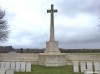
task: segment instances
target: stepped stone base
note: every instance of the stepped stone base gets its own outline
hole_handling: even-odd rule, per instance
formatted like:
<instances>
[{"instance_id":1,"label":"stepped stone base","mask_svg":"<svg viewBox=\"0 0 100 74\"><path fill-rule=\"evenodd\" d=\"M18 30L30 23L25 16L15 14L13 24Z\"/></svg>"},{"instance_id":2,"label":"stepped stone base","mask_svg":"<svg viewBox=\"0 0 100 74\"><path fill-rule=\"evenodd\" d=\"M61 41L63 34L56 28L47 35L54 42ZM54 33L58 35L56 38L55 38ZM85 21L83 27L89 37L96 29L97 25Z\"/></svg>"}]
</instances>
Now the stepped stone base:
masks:
<instances>
[{"instance_id":1,"label":"stepped stone base","mask_svg":"<svg viewBox=\"0 0 100 74\"><path fill-rule=\"evenodd\" d=\"M44 66L51 66L55 67L58 66L62 66L66 65L66 61L65 57L66 57L64 53L55 54L51 54L41 53L40 52L38 60L38 64Z\"/></svg>"}]
</instances>

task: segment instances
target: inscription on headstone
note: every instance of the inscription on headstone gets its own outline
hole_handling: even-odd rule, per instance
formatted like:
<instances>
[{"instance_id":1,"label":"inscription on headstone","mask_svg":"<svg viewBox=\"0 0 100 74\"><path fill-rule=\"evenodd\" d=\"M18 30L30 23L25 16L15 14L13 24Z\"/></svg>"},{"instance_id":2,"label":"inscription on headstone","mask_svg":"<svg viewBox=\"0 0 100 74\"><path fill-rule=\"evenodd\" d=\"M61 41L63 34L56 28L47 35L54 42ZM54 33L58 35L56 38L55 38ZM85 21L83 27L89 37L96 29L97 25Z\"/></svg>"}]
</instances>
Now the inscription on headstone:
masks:
<instances>
[{"instance_id":1,"label":"inscription on headstone","mask_svg":"<svg viewBox=\"0 0 100 74\"><path fill-rule=\"evenodd\" d=\"M21 72L25 72L25 68L26 62L21 62Z\"/></svg>"},{"instance_id":2,"label":"inscription on headstone","mask_svg":"<svg viewBox=\"0 0 100 74\"><path fill-rule=\"evenodd\" d=\"M5 62L0 62L1 64L1 68L5 68Z\"/></svg>"},{"instance_id":3,"label":"inscription on headstone","mask_svg":"<svg viewBox=\"0 0 100 74\"><path fill-rule=\"evenodd\" d=\"M81 72L85 72L83 71L86 70L86 63L84 62L80 62L80 66Z\"/></svg>"},{"instance_id":4,"label":"inscription on headstone","mask_svg":"<svg viewBox=\"0 0 100 74\"><path fill-rule=\"evenodd\" d=\"M5 69L10 69L10 62L5 62Z\"/></svg>"},{"instance_id":5,"label":"inscription on headstone","mask_svg":"<svg viewBox=\"0 0 100 74\"><path fill-rule=\"evenodd\" d=\"M16 63L15 62L11 62L11 70L12 68L15 72L16 66L15 68Z\"/></svg>"},{"instance_id":6,"label":"inscription on headstone","mask_svg":"<svg viewBox=\"0 0 100 74\"><path fill-rule=\"evenodd\" d=\"M19 72L20 70L20 62L16 62L16 71Z\"/></svg>"},{"instance_id":7,"label":"inscription on headstone","mask_svg":"<svg viewBox=\"0 0 100 74\"><path fill-rule=\"evenodd\" d=\"M78 62L74 62L74 66L73 69L74 67L74 72L79 72L79 66Z\"/></svg>"},{"instance_id":8,"label":"inscription on headstone","mask_svg":"<svg viewBox=\"0 0 100 74\"><path fill-rule=\"evenodd\" d=\"M92 62L87 62L87 69L89 70L93 70L93 67Z\"/></svg>"},{"instance_id":9,"label":"inscription on headstone","mask_svg":"<svg viewBox=\"0 0 100 74\"><path fill-rule=\"evenodd\" d=\"M26 62L26 72L31 72L31 62Z\"/></svg>"},{"instance_id":10,"label":"inscription on headstone","mask_svg":"<svg viewBox=\"0 0 100 74\"><path fill-rule=\"evenodd\" d=\"M14 70L10 69L7 69L6 72L6 74L14 74Z\"/></svg>"},{"instance_id":11,"label":"inscription on headstone","mask_svg":"<svg viewBox=\"0 0 100 74\"><path fill-rule=\"evenodd\" d=\"M94 62L94 69L95 71L100 70L100 63L98 62Z\"/></svg>"},{"instance_id":12,"label":"inscription on headstone","mask_svg":"<svg viewBox=\"0 0 100 74\"><path fill-rule=\"evenodd\" d=\"M86 70L85 69L84 74L93 74L93 71L91 70Z\"/></svg>"},{"instance_id":13,"label":"inscription on headstone","mask_svg":"<svg viewBox=\"0 0 100 74\"><path fill-rule=\"evenodd\" d=\"M0 69L0 74L5 74L5 69Z\"/></svg>"}]
</instances>

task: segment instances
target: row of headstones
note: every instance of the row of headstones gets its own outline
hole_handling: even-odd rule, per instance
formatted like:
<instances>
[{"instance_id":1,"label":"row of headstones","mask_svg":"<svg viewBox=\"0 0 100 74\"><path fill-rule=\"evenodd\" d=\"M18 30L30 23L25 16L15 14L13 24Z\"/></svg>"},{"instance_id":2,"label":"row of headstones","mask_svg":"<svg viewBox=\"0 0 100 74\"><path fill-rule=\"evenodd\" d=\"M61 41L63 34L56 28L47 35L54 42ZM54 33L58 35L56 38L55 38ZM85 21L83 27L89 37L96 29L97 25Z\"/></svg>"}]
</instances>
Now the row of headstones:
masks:
<instances>
[{"instance_id":1,"label":"row of headstones","mask_svg":"<svg viewBox=\"0 0 100 74\"><path fill-rule=\"evenodd\" d=\"M80 70L83 74L85 72L85 74L86 74L86 72L90 72L92 74L94 73L92 72L100 74L100 63L98 62L79 62L81 63L77 62L74 62L73 67L74 72L79 72L79 67L80 69Z\"/></svg>"},{"instance_id":2,"label":"row of headstones","mask_svg":"<svg viewBox=\"0 0 100 74\"><path fill-rule=\"evenodd\" d=\"M17 72L31 72L31 62L0 62L0 69L6 69L4 70L11 69Z\"/></svg>"},{"instance_id":3,"label":"row of headstones","mask_svg":"<svg viewBox=\"0 0 100 74\"><path fill-rule=\"evenodd\" d=\"M4 68L0 69L0 74L14 74L14 70L12 69L2 69Z\"/></svg>"}]
</instances>

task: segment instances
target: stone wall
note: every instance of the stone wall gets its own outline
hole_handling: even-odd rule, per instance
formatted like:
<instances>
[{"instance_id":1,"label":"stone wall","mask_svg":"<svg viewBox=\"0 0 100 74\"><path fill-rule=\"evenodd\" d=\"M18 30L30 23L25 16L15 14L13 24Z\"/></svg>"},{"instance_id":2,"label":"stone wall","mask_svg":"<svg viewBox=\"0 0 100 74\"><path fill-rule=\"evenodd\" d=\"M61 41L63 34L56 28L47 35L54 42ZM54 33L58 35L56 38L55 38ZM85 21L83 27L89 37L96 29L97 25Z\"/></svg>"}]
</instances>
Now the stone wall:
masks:
<instances>
[{"instance_id":1,"label":"stone wall","mask_svg":"<svg viewBox=\"0 0 100 74\"><path fill-rule=\"evenodd\" d=\"M34 64L37 64L38 57L38 53L33 53L35 54L31 53L0 53L0 61L31 61L33 65Z\"/></svg>"},{"instance_id":2,"label":"stone wall","mask_svg":"<svg viewBox=\"0 0 100 74\"><path fill-rule=\"evenodd\" d=\"M100 53L66 53L66 62L68 65L73 64L71 63L75 61L82 62L100 62Z\"/></svg>"},{"instance_id":3,"label":"stone wall","mask_svg":"<svg viewBox=\"0 0 100 74\"><path fill-rule=\"evenodd\" d=\"M34 64L38 64L38 53L0 53L0 61L30 61ZM88 61L92 62L99 61L100 63L100 53L66 53L66 63L67 65L71 65L73 61L74 62L75 61L82 62L85 61L83 62L88 62Z\"/></svg>"}]
</instances>

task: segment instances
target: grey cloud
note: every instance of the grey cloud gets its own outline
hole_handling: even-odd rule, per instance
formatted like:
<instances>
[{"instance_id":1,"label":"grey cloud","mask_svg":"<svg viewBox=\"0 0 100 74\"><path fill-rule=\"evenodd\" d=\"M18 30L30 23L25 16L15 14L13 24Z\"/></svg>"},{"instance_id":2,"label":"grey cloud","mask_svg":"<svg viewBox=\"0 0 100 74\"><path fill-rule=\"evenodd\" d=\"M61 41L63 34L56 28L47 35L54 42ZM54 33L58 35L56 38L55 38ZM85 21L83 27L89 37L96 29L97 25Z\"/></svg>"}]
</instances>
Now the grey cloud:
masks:
<instances>
[{"instance_id":1,"label":"grey cloud","mask_svg":"<svg viewBox=\"0 0 100 74\"><path fill-rule=\"evenodd\" d=\"M80 20L83 20L81 17L79 21L83 22L81 23L75 23L77 24L81 24L77 26L71 26L66 22L62 22L62 24L58 24L58 26L56 25L56 21L55 23L56 27L55 28L55 35L56 39L59 43L59 47L66 48L91 48L89 47L93 48L100 47L100 30L98 30L96 26L97 26L97 23L95 22L90 25L89 24L91 23L87 22L87 23L83 21ZM17 29L13 30L14 36L13 33L11 39L10 37L11 42L6 43L3 45L11 45L18 48L44 48L45 46L46 41L50 40L49 39L49 28L47 31L47 26L43 25L43 27L38 27L39 25L37 27L33 26L35 27L31 28L35 30L31 30L26 28L24 30L23 26L22 29L19 29L20 25L18 25L19 27ZM57 18L59 17L59 15L65 18L67 17L70 21L76 19L76 17L70 19L68 16L75 16L77 14L81 13L85 15L86 12L88 16L89 15L92 18L96 19L93 14L98 13L99 9L100 0L62 0L57 4L56 4L58 8L57 8L59 13L54 16ZM14 24L14 22L19 24L20 22L21 21L16 22L18 21L13 21L12 17L13 18L14 18L17 16L13 13L9 13L8 15L9 21L7 22L12 21ZM87 24L86 28L82 28L85 27L82 25ZM46 11L47 10L43 10L43 13L44 11L46 15ZM90 26L95 25L94 28L93 28ZM44 18L45 20L47 16L44 16ZM31 24L30 20L29 23L26 25ZM24 23L27 24L24 21L23 25L24 27ZM49 24L51 22L48 22L48 26ZM61 20L57 21L57 24L59 21ZM46 29L43 31L41 30ZM47 22L46 19L45 22ZM41 22L40 26L42 24ZM49 3L48 6L49 8ZM69 20L64 20L67 21ZM68 25L66 26L63 25ZM41 12L42 14L42 10ZM35 25L37 25L36 23ZM48 16L49 18L49 15ZM85 20L85 17L84 18ZM62 19L63 21L63 18Z\"/></svg>"},{"instance_id":2,"label":"grey cloud","mask_svg":"<svg viewBox=\"0 0 100 74\"><path fill-rule=\"evenodd\" d=\"M67 1L63 0L61 2L60 1L58 5L59 9L59 10L61 13L69 16L69 15L73 15L74 17L75 14L82 13L96 13L94 12L98 13L97 12L99 13L100 7L100 0L65 0Z\"/></svg>"}]
</instances>

